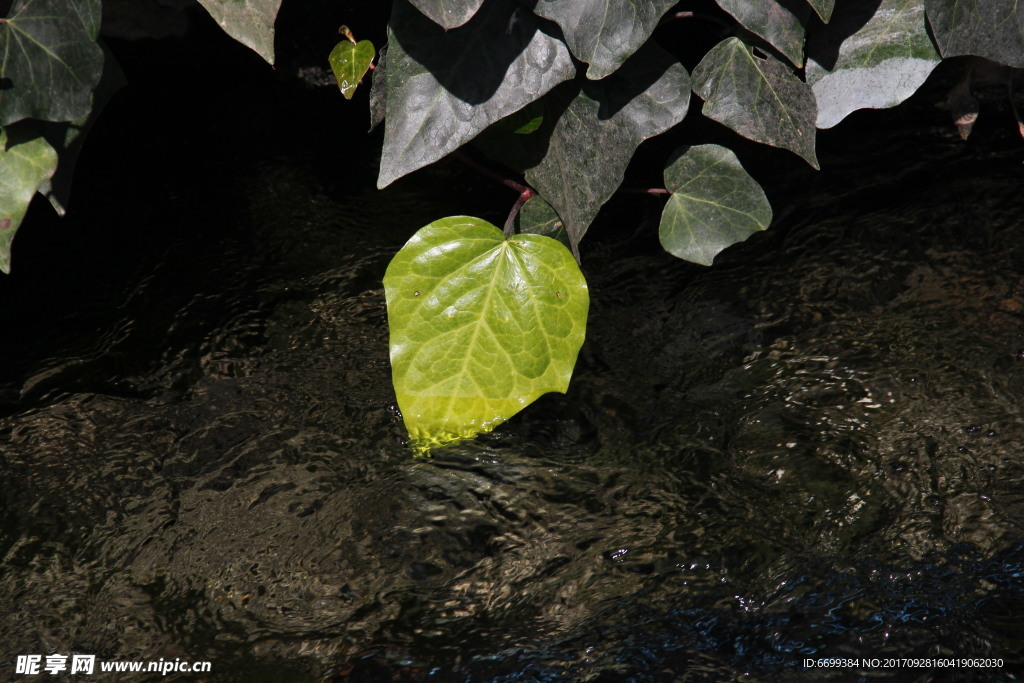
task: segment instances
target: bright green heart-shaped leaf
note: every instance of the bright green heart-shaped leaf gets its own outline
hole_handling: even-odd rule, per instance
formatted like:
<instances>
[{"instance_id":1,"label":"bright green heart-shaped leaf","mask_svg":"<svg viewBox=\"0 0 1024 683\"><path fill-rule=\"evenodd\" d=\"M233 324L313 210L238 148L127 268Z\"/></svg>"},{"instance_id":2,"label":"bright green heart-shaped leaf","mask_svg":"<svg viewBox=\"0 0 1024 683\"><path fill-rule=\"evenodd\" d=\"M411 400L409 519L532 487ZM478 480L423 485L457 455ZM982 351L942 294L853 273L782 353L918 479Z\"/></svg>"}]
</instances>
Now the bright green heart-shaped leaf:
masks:
<instances>
[{"instance_id":1,"label":"bright green heart-shaped leaf","mask_svg":"<svg viewBox=\"0 0 1024 683\"><path fill-rule=\"evenodd\" d=\"M281 2L281 0L198 0L201 4L226 33L239 42L253 50L269 64L274 65L274 26Z\"/></svg>"},{"instance_id":2,"label":"bright green heart-shaped leaf","mask_svg":"<svg viewBox=\"0 0 1024 683\"><path fill-rule=\"evenodd\" d=\"M834 9L835 0L808 0L809 3L821 19L824 22L828 23Z\"/></svg>"},{"instance_id":3,"label":"bright green heart-shaped leaf","mask_svg":"<svg viewBox=\"0 0 1024 683\"><path fill-rule=\"evenodd\" d=\"M815 140L817 111L814 93L787 66L769 55L762 58L755 55L752 48L736 38L727 38L711 49L693 72L693 90L705 100L702 113L754 141L790 150L802 157L815 169L819 168L815 152Z\"/></svg>"},{"instance_id":4,"label":"bright green heart-shaped leaf","mask_svg":"<svg viewBox=\"0 0 1024 683\"><path fill-rule=\"evenodd\" d=\"M489 0L466 25L446 31L422 15L405 0L395 0L390 21L386 71L386 123L378 186L383 188L398 178L440 159L469 141L493 123L523 108L559 83L575 76L571 55L563 42L544 31L558 31L554 26L542 27L539 19L512 0Z\"/></svg>"},{"instance_id":5,"label":"bright green heart-shaped leaf","mask_svg":"<svg viewBox=\"0 0 1024 683\"><path fill-rule=\"evenodd\" d=\"M807 47L806 79L816 96L818 128L831 128L853 111L862 108L886 108L900 104L918 89L941 60L927 32L923 0L884 0L872 11L871 6L852 4L842 5L829 24L812 36Z\"/></svg>"},{"instance_id":6,"label":"bright green heart-shaped leaf","mask_svg":"<svg viewBox=\"0 0 1024 683\"><path fill-rule=\"evenodd\" d=\"M409 435L420 444L436 444L489 431L547 392L565 392L584 338L589 301L587 284L570 252L556 241L539 235L517 235L507 239L499 229L479 218L451 217L436 221L418 231L392 260L384 277L390 332L390 350L394 387Z\"/></svg>"},{"instance_id":7,"label":"bright green heart-shaped leaf","mask_svg":"<svg viewBox=\"0 0 1024 683\"><path fill-rule=\"evenodd\" d=\"M95 41L99 30L101 9L99 0L16 0L0 27L0 81L6 82L0 90L0 127L27 118L34 118L50 121L68 121L86 118L90 109L90 94L100 79L104 60L102 51Z\"/></svg>"},{"instance_id":8,"label":"bright green heart-shaped leaf","mask_svg":"<svg viewBox=\"0 0 1024 683\"><path fill-rule=\"evenodd\" d=\"M716 255L727 247L744 240L754 233L767 228L772 218L772 210L761 187L743 168L735 154L725 147L709 144L680 149L676 152L665 170L665 187L672 193L664 209L660 226L660 240L665 250L682 259L705 265L711 265Z\"/></svg>"},{"instance_id":9,"label":"bright green heart-shaped leaf","mask_svg":"<svg viewBox=\"0 0 1024 683\"><path fill-rule=\"evenodd\" d=\"M441 26L447 29L458 27L469 21L482 5L483 0L410 0L422 13Z\"/></svg>"},{"instance_id":10,"label":"bright green heart-shaped leaf","mask_svg":"<svg viewBox=\"0 0 1024 683\"><path fill-rule=\"evenodd\" d=\"M797 5L791 2L781 3L777 0L759 0L755 3L748 0L716 0L717 4L751 32L762 38L788 58L795 66L803 66L804 25L809 14L807 7L802 4Z\"/></svg>"},{"instance_id":11,"label":"bright green heart-shaped leaf","mask_svg":"<svg viewBox=\"0 0 1024 683\"><path fill-rule=\"evenodd\" d=\"M663 16L676 2L672 0L647 0L643 2L632 0L539 0L533 8L533 12L558 24L572 53L581 61L588 63L587 77L591 79L601 79L614 71L647 41Z\"/></svg>"},{"instance_id":12,"label":"bright green heart-shaped leaf","mask_svg":"<svg viewBox=\"0 0 1024 683\"><path fill-rule=\"evenodd\" d=\"M365 39L354 44L346 39L338 43L330 54L328 60L342 93L347 100L352 98L361 80L369 69L375 54L373 43Z\"/></svg>"},{"instance_id":13,"label":"bright green heart-shaped leaf","mask_svg":"<svg viewBox=\"0 0 1024 683\"><path fill-rule=\"evenodd\" d=\"M0 271L10 273L11 244L15 233L22 221L33 196L42 184L53 175L57 165L57 154L44 138L38 137L16 143L10 142L6 129L0 128Z\"/></svg>"},{"instance_id":14,"label":"bright green heart-shaped leaf","mask_svg":"<svg viewBox=\"0 0 1024 683\"><path fill-rule=\"evenodd\" d=\"M563 223L553 208L540 195L535 195L524 203L517 217L517 227L521 233L541 235L547 236L557 240L567 247L572 248Z\"/></svg>"},{"instance_id":15,"label":"bright green heart-shaped leaf","mask_svg":"<svg viewBox=\"0 0 1024 683\"><path fill-rule=\"evenodd\" d=\"M941 54L945 58L964 55L974 55L1017 68L1024 68L1024 4L1017 0L925 0L927 17Z\"/></svg>"}]
</instances>

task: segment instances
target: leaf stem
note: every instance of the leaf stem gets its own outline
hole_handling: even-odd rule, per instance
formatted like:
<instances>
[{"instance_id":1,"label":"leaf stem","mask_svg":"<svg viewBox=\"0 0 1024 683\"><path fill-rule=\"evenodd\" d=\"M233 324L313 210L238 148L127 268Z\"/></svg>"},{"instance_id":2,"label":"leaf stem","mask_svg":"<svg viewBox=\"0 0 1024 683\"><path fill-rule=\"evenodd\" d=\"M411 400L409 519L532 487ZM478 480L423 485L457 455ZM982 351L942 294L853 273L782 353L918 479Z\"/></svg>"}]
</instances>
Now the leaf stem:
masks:
<instances>
[{"instance_id":1,"label":"leaf stem","mask_svg":"<svg viewBox=\"0 0 1024 683\"><path fill-rule=\"evenodd\" d=\"M721 18L707 13L691 11L681 11L665 15L659 22L658 26L680 19L700 19L715 23L724 28L732 31L733 26Z\"/></svg>"},{"instance_id":2,"label":"leaf stem","mask_svg":"<svg viewBox=\"0 0 1024 683\"><path fill-rule=\"evenodd\" d=\"M460 150L456 150L451 154L471 168L481 174L491 179L501 183L521 194L529 190L533 193L533 190L527 186L510 179L478 163Z\"/></svg>"},{"instance_id":3,"label":"leaf stem","mask_svg":"<svg viewBox=\"0 0 1024 683\"><path fill-rule=\"evenodd\" d=\"M504 234L506 238L510 237L513 233L515 220L525 202L535 195L535 191L531 188L526 187L520 194L512 208L506 221L504 227Z\"/></svg>"},{"instance_id":4,"label":"leaf stem","mask_svg":"<svg viewBox=\"0 0 1024 683\"><path fill-rule=\"evenodd\" d=\"M620 192L631 194L667 195L671 194L671 192L664 188L620 188Z\"/></svg>"}]
</instances>

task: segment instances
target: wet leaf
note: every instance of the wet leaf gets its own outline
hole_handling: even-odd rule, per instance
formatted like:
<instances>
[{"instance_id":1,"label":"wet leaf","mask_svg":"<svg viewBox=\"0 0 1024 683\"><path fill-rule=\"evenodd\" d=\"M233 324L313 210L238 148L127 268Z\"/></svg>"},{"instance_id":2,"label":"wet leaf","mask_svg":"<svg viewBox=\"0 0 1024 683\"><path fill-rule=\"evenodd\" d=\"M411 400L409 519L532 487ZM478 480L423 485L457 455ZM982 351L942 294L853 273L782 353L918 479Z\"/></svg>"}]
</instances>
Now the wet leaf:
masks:
<instances>
[{"instance_id":1,"label":"wet leaf","mask_svg":"<svg viewBox=\"0 0 1024 683\"><path fill-rule=\"evenodd\" d=\"M1024 68L1024 4L1018 1L1000 0L925 0L927 17L940 52L943 58L964 55L974 55L1017 68Z\"/></svg>"},{"instance_id":2,"label":"wet leaf","mask_svg":"<svg viewBox=\"0 0 1024 683\"><path fill-rule=\"evenodd\" d=\"M448 29L455 28L464 24L471 19L483 3L483 0L411 0L414 5L425 15L437 24Z\"/></svg>"},{"instance_id":3,"label":"wet leaf","mask_svg":"<svg viewBox=\"0 0 1024 683\"><path fill-rule=\"evenodd\" d=\"M375 55L375 50L371 41L364 40L354 44L346 39L338 43L329 55L329 63L336 78L340 89L346 99L351 99L363 77L369 69Z\"/></svg>"},{"instance_id":4,"label":"wet leaf","mask_svg":"<svg viewBox=\"0 0 1024 683\"><path fill-rule=\"evenodd\" d=\"M763 58L755 55L752 48L736 38L727 38L710 50L693 72L694 91L704 99L702 114L725 125L748 139L789 150L804 158L815 169L819 168L815 152L815 141L817 110L813 91L784 64L769 55Z\"/></svg>"},{"instance_id":5,"label":"wet leaf","mask_svg":"<svg viewBox=\"0 0 1024 683\"><path fill-rule=\"evenodd\" d=\"M834 9L835 0L808 0L808 2L822 20L824 22L828 23Z\"/></svg>"},{"instance_id":6,"label":"wet leaf","mask_svg":"<svg viewBox=\"0 0 1024 683\"><path fill-rule=\"evenodd\" d=\"M665 169L665 187L672 193L663 211L660 227L660 240L666 251L682 259L705 265L711 265L716 255L729 246L745 240L751 235L768 227L772 218L772 210L761 187L743 168L735 154L725 147L711 144L679 149Z\"/></svg>"},{"instance_id":7,"label":"wet leaf","mask_svg":"<svg viewBox=\"0 0 1024 683\"><path fill-rule=\"evenodd\" d=\"M759 0L755 3L748 0L716 0L717 4L747 29L765 40L783 54L796 66L803 66L804 23L809 15L806 5L789 2L781 3L777 0Z\"/></svg>"},{"instance_id":8,"label":"wet leaf","mask_svg":"<svg viewBox=\"0 0 1024 683\"><path fill-rule=\"evenodd\" d=\"M489 0L467 25L446 31L424 17L405 0L395 0L390 24L386 74L386 124L378 187L383 188L396 179L441 158L471 140L492 123L519 110L576 73L565 44L541 30L535 17L510 0Z\"/></svg>"},{"instance_id":9,"label":"wet leaf","mask_svg":"<svg viewBox=\"0 0 1024 683\"><path fill-rule=\"evenodd\" d=\"M818 128L831 128L853 111L862 108L884 108L898 105L915 92L941 60L927 32L923 0L884 0L873 12L869 6L850 4L844 5L834 14L831 22L809 40L806 78L816 97Z\"/></svg>"},{"instance_id":10,"label":"wet leaf","mask_svg":"<svg viewBox=\"0 0 1024 683\"><path fill-rule=\"evenodd\" d=\"M6 82L0 90L0 127L27 118L33 118L50 121L70 121L86 118L90 109L90 93L99 81L103 66L103 52L96 42L100 21L100 0L16 0L0 28L0 80Z\"/></svg>"},{"instance_id":11,"label":"wet leaf","mask_svg":"<svg viewBox=\"0 0 1024 683\"><path fill-rule=\"evenodd\" d=\"M631 0L539 0L532 11L536 14L556 22L561 28L567 44L576 58L589 64L586 76L591 79L601 79L613 72L647 41L665 13L677 3L672 0L648 0L642 3Z\"/></svg>"},{"instance_id":12,"label":"wet leaf","mask_svg":"<svg viewBox=\"0 0 1024 683\"><path fill-rule=\"evenodd\" d=\"M270 64L274 65L274 27L281 0L199 0L201 4L226 33L239 42L253 50Z\"/></svg>"},{"instance_id":13,"label":"wet leaf","mask_svg":"<svg viewBox=\"0 0 1024 683\"><path fill-rule=\"evenodd\" d=\"M407 431L416 442L434 444L487 432L547 392L565 392L584 336L590 297L585 280L570 252L551 238L535 235L516 235L507 240L499 229L479 218L451 217L436 221L418 231L392 260L384 277L390 332L390 349L394 386Z\"/></svg>"},{"instance_id":14,"label":"wet leaf","mask_svg":"<svg viewBox=\"0 0 1024 683\"><path fill-rule=\"evenodd\" d=\"M564 86L551 94L548 112L557 112L543 158L526 172L526 179L554 208L563 221L572 244L577 246L603 204L612 196L621 183L627 166L640 143L667 130L685 118L689 103L689 74L677 60L656 46L648 44L614 74L600 81L587 81Z\"/></svg>"},{"instance_id":15,"label":"wet leaf","mask_svg":"<svg viewBox=\"0 0 1024 683\"><path fill-rule=\"evenodd\" d=\"M529 234L544 235L557 240L567 247L572 248L563 223L554 210L540 195L535 195L524 203L517 218L517 225L520 232Z\"/></svg>"},{"instance_id":16,"label":"wet leaf","mask_svg":"<svg viewBox=\"0 0 1024 683\"><path fill-rule=\"evenodd\" d=\"M11 245L15 234L22 221L33 196L42 184L53 175L57 165L57 153L44 138L39 137L17 142L9 139L7 130L0 127L0 272L10 273Z\"/></svg>"}]
</instances>

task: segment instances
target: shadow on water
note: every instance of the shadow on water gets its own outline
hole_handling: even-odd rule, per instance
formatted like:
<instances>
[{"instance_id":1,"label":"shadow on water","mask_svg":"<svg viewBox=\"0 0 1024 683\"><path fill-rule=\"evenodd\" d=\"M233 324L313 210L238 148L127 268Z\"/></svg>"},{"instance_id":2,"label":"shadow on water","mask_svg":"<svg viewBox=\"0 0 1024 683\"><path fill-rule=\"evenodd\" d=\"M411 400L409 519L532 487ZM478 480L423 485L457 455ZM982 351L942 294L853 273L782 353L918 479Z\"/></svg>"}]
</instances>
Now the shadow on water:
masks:
<instances>
[{"instance_id":1,"label":"shadow on water","mask_svg":"<svg viewBox=\"0 0 1024 683\"><path fill-rule=\"evenodd\" d=\"M104 224L129 247L82 266L75 254L16 256L68 268L68 279L27 272L3 294L20 315L4 344L0 429L0 670L6 678L18 653L93 653L106 660L211 660L214 680L670 681L675 680L1007 680L1024 665L1024 324L1024 250L1019 149L950 143L946 129L923 126L876 133L877 158L852 162L838 144L821 175L773 181L779 224L702 270L597 229L584 256L594 298L588 338L569 396L548 396L493 434L415 460L406 447L390 386L381 277L390 256L414 229L438 216L492 210L506 200L451 165L377 193L368 143L352 155L360 175L343 174L312 151L333 124L290 113L281 121L251 123L238 137L309 124L315 141L247 152L240 159L219 152L163 177L127 148L118 172L96 157L82 161L94 173L75 216L48 227L68 237ZM1003 668L804 670L804 658L968 657L1004 659ZM136 113L128 101L112 111L109 133ZM457 183L477 193L466 199L438 191ZM636 213L632 204L603 218L608 226ZM114 272L91 274L98 260ZM895 162L890 142L907 151Z\"/></svg>"}]
</instances>

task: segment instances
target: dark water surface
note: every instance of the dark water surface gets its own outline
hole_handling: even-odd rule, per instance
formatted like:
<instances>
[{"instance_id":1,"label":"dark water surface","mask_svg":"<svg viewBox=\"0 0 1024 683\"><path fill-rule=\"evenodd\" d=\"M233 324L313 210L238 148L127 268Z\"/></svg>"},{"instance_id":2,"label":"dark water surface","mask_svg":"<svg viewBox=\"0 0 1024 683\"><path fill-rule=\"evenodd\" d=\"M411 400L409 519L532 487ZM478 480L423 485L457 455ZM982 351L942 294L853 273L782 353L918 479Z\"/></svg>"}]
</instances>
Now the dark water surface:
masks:
<instances>
[{"instance_id":1,"label":"dark water surface","mask_svg":"<svg viewBox=\"0 0 1024 683\"><path fill-rule=\"evenodd\" d=\"M417 460L408 449L390 385L381 276L391 255L417 227L444 215L502 209L509 197L446 166L382 193L373 189L373 154L366 142L331 160L317 143L259 139L270 128L304 126L303 113L226 132L191 132L179 141L196 162L157 178L154 159L126 144L113 168L87 158L75 215L18 238L15 266L25 273L3 292L8 323L0 385L0 678L11 679L16 654L91 653L103 659L209 659L215 681L352 681L1007 680L1024 669L1024 206L1020 142L1009 136L962 145L945 126L906 125L832 151L821 175L798 174L770 185L778 223L707 270L688 266L647 247L657 223L635 224L646 198L615 204L582 252L593 303L587 341L568 396L547 396L494 433ZM802 660L823 657L1002 657L1003 668L803 670ZM98 239L136 249L82 259L75 245ZM55 234L74 245L47 257L27 255ZM134 112L125 104L104 136Z\"/></svg>"}]
</instances>

